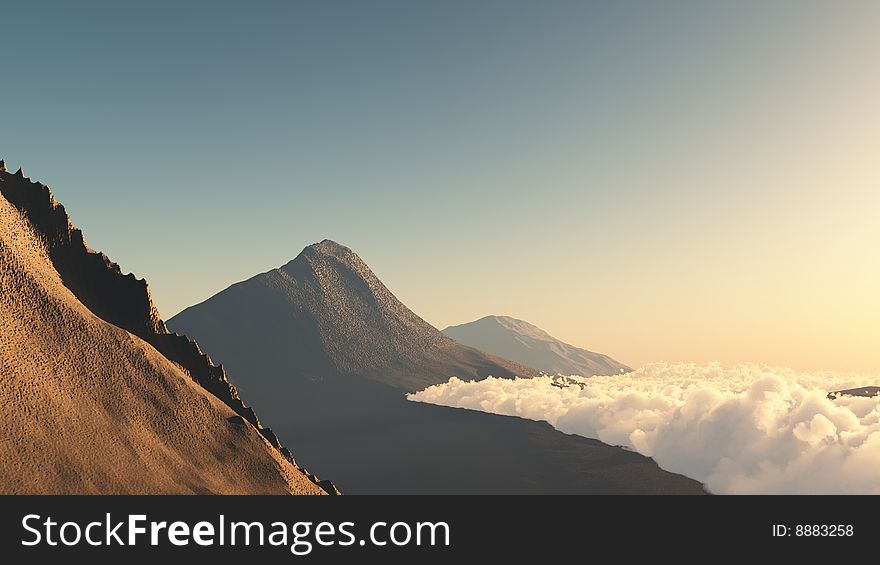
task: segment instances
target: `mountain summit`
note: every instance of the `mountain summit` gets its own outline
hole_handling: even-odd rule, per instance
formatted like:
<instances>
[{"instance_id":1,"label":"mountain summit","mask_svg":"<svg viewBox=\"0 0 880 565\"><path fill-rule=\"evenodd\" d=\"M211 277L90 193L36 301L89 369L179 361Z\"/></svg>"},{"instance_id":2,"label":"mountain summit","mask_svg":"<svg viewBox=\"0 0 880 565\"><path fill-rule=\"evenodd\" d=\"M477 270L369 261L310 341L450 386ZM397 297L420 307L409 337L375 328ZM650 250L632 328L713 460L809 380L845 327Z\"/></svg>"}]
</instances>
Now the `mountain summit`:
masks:
<instances>
[{"instance_id":1,"label":"mountain summit","mask_svg":"<svg viewBox=\"0 0 880 565\"><path fill-rule=\"evenodd\" d=\"M283 343L282 350L291 358L285 378L363 377L402 389L415 390L447 380L451 376L473 378L489 376L532 376L536 370L498 358L458 343L427 323L401 303L376 276L361 258L349 248L328 239L306 247L296 258L283 266L234 285L202 303L185 310L167 322L172 329L199 336L200 341L213 350L236 353L245 348L255 352L267 349L267 344Z\"/></svg>"},{"instance_id":2,"label":"mountain summit","mask_svg":"<svg viewBox=\"0 0 880 565\"><path fill-rule=\"evenodd\" d=\"M550 374L579 375L584 376L611 375L632 371L630 367L624 365L605 355L582 349L560 341L536 326L527 322L506 316L487 316L476 321L444 329L443 333L462 343L520 363L527 364Z\"/></svg>"},{"instance_id":3,"label":"mountain summit","mask_svg":"<svg viewBox=\"0 0 880 565\"><path fill-rule=\"evenodd\" d=\"M453 375L466 379L493 376L535 375L535 370L462 345L437 330L403 305L352 250L329 239L309 246L287 264L234 285L167 321L169 328L192 335L212 351L220 352L223 364L242 379L234 383L244 396L259 407L261 416L320 475L332 476L345 492L354 494L575 493L703 493L699 483L660 470L652 460L593 440L563 434L542 423L408 401L404 392L447 381Z\"/></svg>"}]
</instances>

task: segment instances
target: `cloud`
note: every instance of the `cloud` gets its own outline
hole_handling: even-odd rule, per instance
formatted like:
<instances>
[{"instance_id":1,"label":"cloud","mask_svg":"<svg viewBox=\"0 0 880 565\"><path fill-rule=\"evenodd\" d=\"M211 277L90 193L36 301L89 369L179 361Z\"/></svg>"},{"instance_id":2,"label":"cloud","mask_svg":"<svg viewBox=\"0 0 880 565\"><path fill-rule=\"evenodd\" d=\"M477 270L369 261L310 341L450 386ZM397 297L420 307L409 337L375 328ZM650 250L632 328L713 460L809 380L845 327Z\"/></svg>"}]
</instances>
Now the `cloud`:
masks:
<instances>
[{"instance_id":1,"label":"cloud","mask_svg":"<svg viewBox=\"0 0 880 565\"><path fill-rule=\"evenodd\" d=\"M408 396L410 400L546 421L561 431L597 439L607 444L624 446L654 458L662 468L702 481L711 492L734 494L761 493L866 493L880 494L880 398L844 397L828 400L827 391L878 384L880 377L841 377L831 373L803 373L788 369L745 364L723 369L720 365L652 364L626 375L584 378L544 376L532 379L489 378L481 381L462 381L456 377Z\"/></svg>"}]
</instances>

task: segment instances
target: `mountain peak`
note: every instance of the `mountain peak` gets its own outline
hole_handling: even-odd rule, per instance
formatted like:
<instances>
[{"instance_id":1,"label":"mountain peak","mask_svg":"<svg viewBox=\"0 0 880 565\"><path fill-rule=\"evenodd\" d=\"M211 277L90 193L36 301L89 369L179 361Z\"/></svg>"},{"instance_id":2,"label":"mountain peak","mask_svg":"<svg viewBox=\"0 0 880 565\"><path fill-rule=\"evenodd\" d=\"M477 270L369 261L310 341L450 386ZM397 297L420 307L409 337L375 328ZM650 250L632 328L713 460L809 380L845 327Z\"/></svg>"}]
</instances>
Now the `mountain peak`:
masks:
<instances>
[{"instance_id":1,"label":"mountain peak","mask_svg":"<svg viewBox=\"0 0 880 565\"><path fill-rule=\"evenodd\" d=\"M537 326L526 321L508 316L502 315L488 315L473 322L459 326L452 326L447 330L453 330L460 327L467 326L479 326L486 327L499 326L503 329L544 341L558 341L546 332Z\"/></svg>"},{"instance_id":2,"label":"mountain peak","mask_svg":"<svg viewBox=\"0 0 880 565\"><path fill-rule=\"evenodd\" d=\"M530 323L523 320L504 315L490 315L483 318L477 321L493 321L499 323L503 325L521 325L529 327L537 327Z\"/></svg>"},{"instance_id":3,"label":"mountain peak","mask_svg":"<svg viewBox=\"0 0 880 565\"><path fill-rule=\"evenodd\" d=\"M535 367L552 374L562 373L568 375L611 375L630 371L630 368L605 355L597 353L573 346L555 338L540 328L528 322L507 316L490 315L466 324L448 327L442 332L461 343L513 361Z\"/></svg>"},{"instance_id":4,"label":"mountain peak","mask_svg":"<svg viewBox=\"0 0 880 565\"><path fill-rule=\"evenodd\" d=\"M258 351L266 343L276 343L283 338L287 352L297 365L285 368L286 374L297 375L306 380L316 377L363 377L402 389L415 390L445 381L452 375L468 378L493 376L533 375L538 371L497 358L457 343L429 324L401 303L354 251L330 239L308 246L293 260L282 267L235 285L199 305L193 306L173 318L174 329L197 334L215 350L231 351L230 340L241 340L235 333L221 334L217 329L217 320L226 319L225 327L249 327L250 350ZM280 334L278 327L283 327L286 333Z\"/></svg>"},{"instance_id":5,"label":"mountain peak","mask_svg":"<svg viewBox=\"0 0 880 565\"><path fill-rule=\"evenodd\" d=\"M327 281L340 276L353 281L360 280L369 288L378 291L381 284L363 260L351 249L332 240L326 239L307 246L292 260L278 270L289 276L298 277L305 273L310 273L319 279Z\"/></svg>"},{"instance_id":6,"label":"mountain peak","mask_svg":"<svg viewBox=\"0 0 880 565\"><path fill-rule=\"evenodd\" d=\"M302 251L299 256L308 256L331 257L342 260L348 260L358 256L351 249L332 240L325 239L321 241L307 246Z\"/></svg>"}]
</instances>

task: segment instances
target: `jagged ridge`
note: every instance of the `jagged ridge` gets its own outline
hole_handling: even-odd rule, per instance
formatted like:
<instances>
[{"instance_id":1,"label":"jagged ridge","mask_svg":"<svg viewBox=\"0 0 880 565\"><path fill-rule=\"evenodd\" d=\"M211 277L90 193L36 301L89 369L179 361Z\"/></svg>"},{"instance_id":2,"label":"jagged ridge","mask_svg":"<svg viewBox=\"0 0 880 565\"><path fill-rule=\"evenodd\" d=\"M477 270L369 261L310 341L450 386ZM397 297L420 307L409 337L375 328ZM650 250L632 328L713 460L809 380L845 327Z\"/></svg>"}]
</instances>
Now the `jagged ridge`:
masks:
<instances>
[{"instance_id":1,"label":"jagged ridge","mask_svg":"<svg viewBox=\"0 0 880 565\"><path fill-rule=\"evenodd\" d=\"M338 494L338 489L328 480L321 480L298 466L289 449L282 445L275 432L261 424L254 410L243 403L222 365L214 365L208 355L202 352L198 344L185 336L169 332L154 303L146 280L137 278L131 273L123 274L119 265L113 262L103 253L91 250L85 242L82 231L74 226L63 205L56 200L47 185L29 180L20 167L15 174L9 174L4 161L0 161L0 193L28 219L45 243L49 257L65 284L82 303L97 316L108 322L134 334L148 342L164 356L181 367L202 387L227 405L257 429L269 443L301 470L316 484L330 494Z\"/></svg>"}]
</instances>

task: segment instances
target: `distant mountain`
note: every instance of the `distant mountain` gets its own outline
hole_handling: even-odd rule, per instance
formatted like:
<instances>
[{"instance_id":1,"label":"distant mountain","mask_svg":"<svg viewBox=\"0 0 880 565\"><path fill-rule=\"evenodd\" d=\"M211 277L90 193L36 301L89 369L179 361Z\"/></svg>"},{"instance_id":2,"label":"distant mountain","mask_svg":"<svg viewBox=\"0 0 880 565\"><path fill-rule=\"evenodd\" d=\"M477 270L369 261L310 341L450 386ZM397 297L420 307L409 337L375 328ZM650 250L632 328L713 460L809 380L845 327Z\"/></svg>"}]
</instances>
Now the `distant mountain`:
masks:
<instances>
[{"instance_id":1,"label":"distant mountain","mask_svg":"<svg viewBox=\"0 0 880 565\"><path fill-rule=\"evenodd\" d=\"M238 379L234 382L283 440L296 446L297 457L308 461L312 471L332 477L344 493L498 494L503 493L647 493L703 494L700 483L662 470L649 458L592 440L560 433L545 423L406 401L405 393L458 376L464 378L495 376L534 375L537 371L457 343L414 314L395 297L356 254L345 246L326 240L305 248L291 263L235 285L170 319L169 328L197 337Z\"/></svg>"},{"instance_id":2,"label":"distant mountain","mask_svg":"<svg viewBox=\"0 0 880 565\"><path fill-rule=\"evenodd\" d=\"M11 175L0 160L0 403L4 407L0 428L0 494L162 494L181 493L284 494L289 493L320 494L334 489L325 481L321 484L298 468L272 432L261 425L254 412L242 402L222 367L217 367L186 337L169 334L153 302L146 282L122 271L104 255L91 250L47 187L29 180L21 170Z\"/></svg>"},{"instance_id":3,"label":"distant mountain","mask_svg":"<svg viewBox=\"0 0 880 565\"><path fill-rule=\"evenodd\" d=\"M870 398L880 396L880 387L876 386L867 386L862 387L829 392L827 396L831 400L844 396L853 396Z\"/></svg>"},{"instance_id":4,"label":"distant mountain","mask_svg":"<svg viewBox=\"0 0 880 565\"><path fill-rule=\"evenodd\" d=\"M232 286L200 304L186 309L168 321L170 328L196 336L213 351L223 351L225 355L245 349L262 352L270 345L269 357L286 356L291 362L286 371L286 382L298 378L319 379L334 376L367 378L392 386L412 390L446 381L451 376L474 378L489 376L530 376L538 373L534 369L504 360L457 343L420 318L400 302L352 250L328 239L305 248L296 258L285 265ZM276 393L283 384L277 382L272 385Z\"/></svg>"},{"instance_id":5,"label":"distant mountain","mask_svg":"<svg viewBox=\"0 0 880 565\"><path fill-rule=\"evenodd\" d=\"M570 345L553 337L543 330L527 322L506 316L487 316L478 320L460 325L447 327L443 333L459 342L508 359L531 366L550 374L578 375L582 376L611 375L632 371L630 367L624 365L605 355Z\"/></svg>"}]
</instances>

